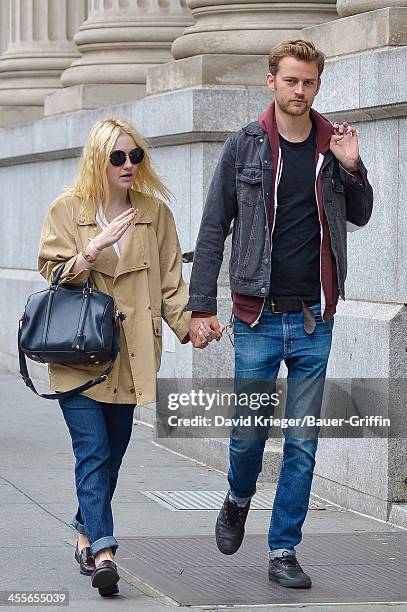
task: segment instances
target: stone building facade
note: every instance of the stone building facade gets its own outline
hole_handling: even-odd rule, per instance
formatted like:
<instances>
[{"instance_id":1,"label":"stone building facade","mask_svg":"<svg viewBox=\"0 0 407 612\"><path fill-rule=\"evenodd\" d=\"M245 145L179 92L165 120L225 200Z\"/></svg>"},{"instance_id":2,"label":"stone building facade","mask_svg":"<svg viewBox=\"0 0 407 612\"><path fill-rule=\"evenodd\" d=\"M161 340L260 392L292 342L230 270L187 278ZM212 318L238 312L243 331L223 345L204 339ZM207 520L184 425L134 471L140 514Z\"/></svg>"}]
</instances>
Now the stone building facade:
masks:
<instances>
[{"instance_id":1,"label":"stone building facade","mask_svg":"<svg viewBox=\"0 0 407 612\"><path fill-rule=\"evenodd\" d=\"M193 250L208 186L225 136L256 117L271 101L265 82L268 48L285 37L298 36L315 41L329 56L315 108L333 120L346 119L359 129L363 154L375 192L375 210L369 226L349 236L349 270L346 302L339 303L329 375L336 378L397 380L407 376L406 346L407 330L407 277L404 270L407 257L407 94L407 0L316 0L312 1L192 0L7 0L0 3L0 166L2 222L0 226L0 367L16 370L16 325L28 294L44 285L35 268L39 232L48 205L75 176L84 139L93 122L110 114L127 118L151 141L155 163L174 195L173 208L184 252ZM407 525L407 439L321 439L313 490L321 496L370 515ZM165 329L162 376L231 375L232 351L227 339L203 352L179 346ZM224 440L171 440L163 443L224 468L227 447ZM263 478L275 478L281 453L280 442L269 442L264 463ZM219 314L225 323L231 313L226 261L220 274ZM391 416L404 410L405 398L390 390L384 400ZM153 409L145 408L139 415L151 420ZM44 378L44 371L33 365L33 372ZM185 263L184 275L187 281L191 265Z\"/></svg>"}]
</instances>

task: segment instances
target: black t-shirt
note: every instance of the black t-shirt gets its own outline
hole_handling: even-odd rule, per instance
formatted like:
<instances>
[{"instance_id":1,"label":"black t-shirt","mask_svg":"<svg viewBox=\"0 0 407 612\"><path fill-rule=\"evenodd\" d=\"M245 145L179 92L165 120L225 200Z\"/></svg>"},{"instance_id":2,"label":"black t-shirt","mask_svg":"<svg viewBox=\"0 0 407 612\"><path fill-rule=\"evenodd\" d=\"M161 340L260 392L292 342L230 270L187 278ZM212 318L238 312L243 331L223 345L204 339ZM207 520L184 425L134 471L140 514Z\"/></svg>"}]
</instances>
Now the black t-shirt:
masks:
<instances>
[{"instance_id":1,"label":"black t-shirt","mask_svg":"<svg viewBox=\"0 0 407 612\"><path fill-rule=\"evenodd\" d=\"M270 295L274 298L297 297L311 301L320 301L320 226L315 191L315 171L316 129L314 124L309 136L304 142L292 143L286 140L280 134L280 144L283 162L283 167L277 193L277 206L275 223L272 240L271 275Z\"/></svg>"}]
</instances>

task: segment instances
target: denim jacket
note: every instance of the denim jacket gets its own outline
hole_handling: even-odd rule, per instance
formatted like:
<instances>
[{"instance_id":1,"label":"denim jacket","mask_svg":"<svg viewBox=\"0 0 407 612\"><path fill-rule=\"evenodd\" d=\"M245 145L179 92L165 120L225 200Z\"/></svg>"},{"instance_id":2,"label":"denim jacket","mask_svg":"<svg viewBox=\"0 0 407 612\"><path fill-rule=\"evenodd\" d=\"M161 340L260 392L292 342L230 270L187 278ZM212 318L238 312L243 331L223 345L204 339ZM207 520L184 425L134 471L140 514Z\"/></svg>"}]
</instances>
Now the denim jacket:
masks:
<instances>
[{"instance_id":1,"label":"denim jacket","mask_svg":"<svg viewBox=\"0 0 407 612\"><path fill-rule=\"evenodd\" d=\"M268 135L256 121L247 125L227 139L214 173L209 189L196 245L190 283L190 295L186 310L217 314L217 281L223 258L224 242L233 221L232 247L229 268L230 286L233 294L263 298L263 303L270 290L272 235L272 225L270 221L270 206L273 183L272 179L271 164L276 157L272 152ZM367 179L367 171L362 161L358 160L358 169L364 184L343 168L329 149L320 158L316 174L320 173L322 186L322 202L329 228L330 242L337 277L336 282L339 295L345 300L345 282L347 271L347 223L357 226L364 226L370 219L373 203L373 190ZM335 303L328 314L324 319L330 318L337 307ZM317 119L323 117L312 111ZM276 197L278 180L274 186Z\"/></svg>"}]
</instances>

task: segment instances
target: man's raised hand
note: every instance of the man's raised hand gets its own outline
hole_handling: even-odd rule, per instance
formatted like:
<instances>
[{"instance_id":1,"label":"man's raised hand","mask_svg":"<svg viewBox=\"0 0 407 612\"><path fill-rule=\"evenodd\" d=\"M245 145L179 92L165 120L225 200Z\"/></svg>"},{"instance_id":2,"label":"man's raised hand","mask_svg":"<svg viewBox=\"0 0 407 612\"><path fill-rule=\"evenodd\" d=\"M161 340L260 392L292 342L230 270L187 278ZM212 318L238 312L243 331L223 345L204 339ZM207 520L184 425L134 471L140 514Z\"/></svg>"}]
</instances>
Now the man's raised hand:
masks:
<instances>
[{"instance_id":1,"label":"man's raised hand","mask_svg":"<svg viewBox=\"0 0 407 612\"><path fill-rule=\"evenodd\" d=\"M331 151L345 169L350 172L357 170L357 162L360 156L359 151L358 134L356 129L351 127L347 122L342 123L334 123L334 133L331 138L330 147Z\"/></svg>"}]
</instances>

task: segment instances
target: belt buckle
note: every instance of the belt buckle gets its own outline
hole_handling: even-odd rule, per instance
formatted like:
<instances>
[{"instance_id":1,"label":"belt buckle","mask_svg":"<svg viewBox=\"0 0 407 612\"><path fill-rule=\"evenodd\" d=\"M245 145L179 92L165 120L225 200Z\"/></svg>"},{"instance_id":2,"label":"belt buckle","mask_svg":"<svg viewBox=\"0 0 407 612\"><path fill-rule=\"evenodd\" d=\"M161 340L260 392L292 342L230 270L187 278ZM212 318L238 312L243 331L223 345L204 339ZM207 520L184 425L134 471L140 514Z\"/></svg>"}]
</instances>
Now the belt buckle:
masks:
<instances>
[{"instance_id":1,"label":"belt buckle","mask_svg":"<svg viewBox=\"0 0 407 612\"><path fill-rule=\"evenodd\" d=\"M273 314L281 314L281 312L275 309L275 302L272 300L270 300L270 307Z\"/></svg>"}]
</instances>

